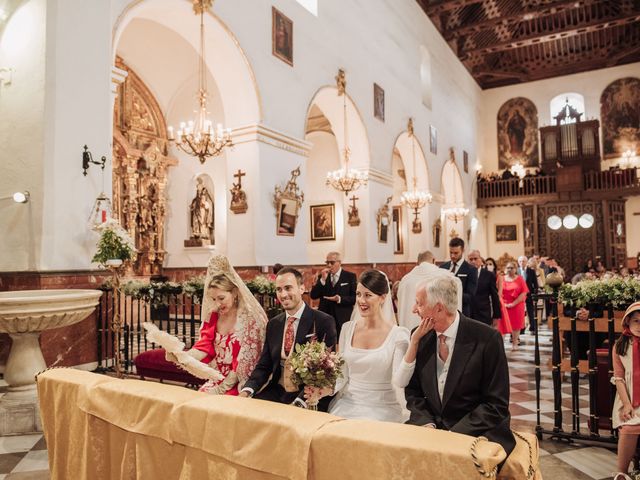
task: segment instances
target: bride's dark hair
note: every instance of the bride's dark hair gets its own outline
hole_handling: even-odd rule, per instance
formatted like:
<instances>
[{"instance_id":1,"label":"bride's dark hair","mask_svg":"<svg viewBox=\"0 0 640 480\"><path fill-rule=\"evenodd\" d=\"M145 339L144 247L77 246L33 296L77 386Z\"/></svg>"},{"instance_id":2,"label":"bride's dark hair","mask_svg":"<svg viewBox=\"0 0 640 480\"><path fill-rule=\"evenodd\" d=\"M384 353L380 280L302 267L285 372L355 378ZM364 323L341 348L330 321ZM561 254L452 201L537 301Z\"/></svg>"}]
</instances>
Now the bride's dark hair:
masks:
<instances>
[{"instance_id":1,"label":"bride's dark hair","mask_svg":"<svg viewBox=\"0 0 640 480\"><path fill-rule=\"evenodd\" d=\"M372 269L366 271L361 274L359 278L359 282L365 287L372 292L377 295L384 295L389 293L389 284L386 276L381 272L377 270Z\"/></svg>"}]
</instances>

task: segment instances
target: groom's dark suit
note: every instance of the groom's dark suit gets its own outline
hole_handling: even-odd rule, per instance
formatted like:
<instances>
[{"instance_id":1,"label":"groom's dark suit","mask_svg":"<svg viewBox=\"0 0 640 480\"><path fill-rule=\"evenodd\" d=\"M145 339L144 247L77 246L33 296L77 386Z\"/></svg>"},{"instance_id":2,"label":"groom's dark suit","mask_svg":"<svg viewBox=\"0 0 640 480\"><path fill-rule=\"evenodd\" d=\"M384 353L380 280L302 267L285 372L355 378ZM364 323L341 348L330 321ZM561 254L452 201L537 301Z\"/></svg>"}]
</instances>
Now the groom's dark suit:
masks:
<instances>
[{"instance_id":1,"label":"groom's dark suit","mask_svg":"<svg viewBox=\"0 0 640 480\"><path fill-rule=\"evenodd\" d=\"M261 355L257 364L243 388L251 388L255 394L255 398L286 403L292 403L298 396L302 397L302 389L298 392L286 392L279 383L281 375L281 356L286 319L286 313L282 312L269 321L267 325L265 342ZM324 313L305 306L297 328L294 346L298 344L305 344L315 336L319 341L324 341L328 348L336 345L336 331L334 318ZM268 385L259 393L264 384Z\"/></svg>"},{"instance_id":2,"label":"groom's dark suit","mask_svg":"<svg viewBox=\"0 0 640 480\"><path fill-rule=\"evenodd\" d=\"M510 429L509 396L509 372L501 336L498 331L484 324L461 315L441 401L437 384L437 336L435 331L431 331L421 339L418 348L414 373L405 391L407 406L411 413L408 423L421 426L433 423L437 428L478 437L483 436L502 445L508 456L515 446L515 440Z\"/></svg>"},{"instance_id":3,"label":"groom's dark suit","mask_svg":"<svg viewBox=\"0 0 640 480\"><path fill-rule=\"evenodd\" d=\"M472 316L472 300L473 296L476 292L477 287L478 273L477 268L468 262L462 259L457 262L459 266L457 269L455 274L461 281L463 290L462 294L463 298L463 315ZM452 263L449 261L440 265L441 268L451 271Z\"/></svg>"}]
</instances>

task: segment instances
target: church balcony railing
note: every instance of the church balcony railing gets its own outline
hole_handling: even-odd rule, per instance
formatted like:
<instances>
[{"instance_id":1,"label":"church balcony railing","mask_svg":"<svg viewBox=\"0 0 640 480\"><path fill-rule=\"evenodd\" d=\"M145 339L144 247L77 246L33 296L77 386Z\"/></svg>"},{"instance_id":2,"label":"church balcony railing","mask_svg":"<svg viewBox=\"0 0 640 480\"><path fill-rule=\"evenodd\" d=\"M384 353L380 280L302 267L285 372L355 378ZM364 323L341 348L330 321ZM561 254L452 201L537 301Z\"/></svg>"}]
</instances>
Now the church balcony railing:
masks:
<instances>
[{"instance_id":1,"label":"church balcony railing","mask_svg":"<svg viewBox=\"0 0 640 480\"><path fill-rule=\"evenodd\" d=\"M481 181L477 182L477 206L481 208L532 203L560 201L560 196L569 191L578 191L584 193L589 193L591 199L595 193L597 198L617 198L634 194L640 194L640 176L636 167L623 169L615 168L605 171L591 171L582 173L582 182L576 182L572 171L568 178L564 173L570 169L559 170L558 175L548 175L531 177ZM560 182L558 177L563 177Z\"/></svg>"}]
</instances>

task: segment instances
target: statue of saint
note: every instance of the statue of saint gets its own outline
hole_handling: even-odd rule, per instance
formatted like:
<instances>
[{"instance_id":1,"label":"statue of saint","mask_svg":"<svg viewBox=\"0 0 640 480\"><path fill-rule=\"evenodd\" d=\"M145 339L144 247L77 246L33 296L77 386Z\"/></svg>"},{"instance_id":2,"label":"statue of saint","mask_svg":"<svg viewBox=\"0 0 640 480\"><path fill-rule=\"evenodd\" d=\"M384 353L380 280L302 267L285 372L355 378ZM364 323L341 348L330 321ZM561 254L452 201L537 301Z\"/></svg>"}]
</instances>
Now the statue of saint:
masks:
<instances>
[{"instance_id":1,"label":"statue of saint","mask_svg":"<svg viewBox=\"0 0 640 480\"><path fill-rule=\"evenodd\" d=\"M191 239L197 239L210 240L213 231L214 223L214 203L212 198L202 179L200 177L197 181L196 194L190 206Z\"/></svg>"}]
</instances>

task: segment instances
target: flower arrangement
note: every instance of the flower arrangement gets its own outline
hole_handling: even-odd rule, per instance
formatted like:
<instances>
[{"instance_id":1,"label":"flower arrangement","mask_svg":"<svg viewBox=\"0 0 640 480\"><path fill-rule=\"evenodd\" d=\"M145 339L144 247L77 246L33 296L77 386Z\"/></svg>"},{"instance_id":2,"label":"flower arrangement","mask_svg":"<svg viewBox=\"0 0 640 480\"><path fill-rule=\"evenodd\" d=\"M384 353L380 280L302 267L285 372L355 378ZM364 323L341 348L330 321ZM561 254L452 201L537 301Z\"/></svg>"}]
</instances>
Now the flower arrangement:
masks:
<instances>
[{"instance_id":1,"label":"flower arrangement","mask_svg":"<svg viewBox=\"0 0 640 480\"><path fill-rule=\"evenodd\" d=\"M193 300L193 303L198 304L202 303L203 296L204 292L204 283L205 279L204 276L197 276L189 279L182 283L182 291L187 295L191 296Z\"/></svg>"},{"instance_id":2,"label":"flower arrangement","mask_svg":"<svg viewBox=\"0 0 640 480\"><path fill-rule=\"evenodd\" d=\"M640 299L640 282L632 277L627 278L615 277L614 278L590 280L584 280L574 285L568 284L564 284L560 287L559 294L559 300L566 307L581 308L593 305L599 305L605 308L610 305L615 310L623 310L632 303Z\"/></svg>"},{"instance_id":3,"label":"flower arrangement","mask_svg":"<svg viewBox=\"0 0 640 480\"><path fill-rule=\"evenodd\" d=\"M100 233L100 238L97 245L97 251L91 260L104 266L108 265L110 260L119 260L122 262L135 259L137 253L134 242L127 231L123 228L117 220L113 219L109 219L96 228Z\"/></svg>"},{"instance_id":4,"label":"flower arrangement","mask_svg":"<svg viewBox=\"0 0 640 480\"><path fill-rule=\"evenodd\" d=\"M248 282L246 282L246 286L253 294L257 294L275 296L275 283L262 275L259 275L254 278Z\"/></svg>"},{"instance_id":5,"label":"flower arrangement","mask_svg":"<svg viewBox=\"0 0 640 480\"><path fill-rule=\"evenodd\" d=\"M325 343L314 340L303 345L297 344L294 351L291 356L289 362L291 370L291 381L298 386L313 387L316 389L334 388L337 380L343 376L342 371L344 360L339 354L326 347ZM309 409L316 409L318 398L308 400Z\"/></svg>"}]
</instances>

